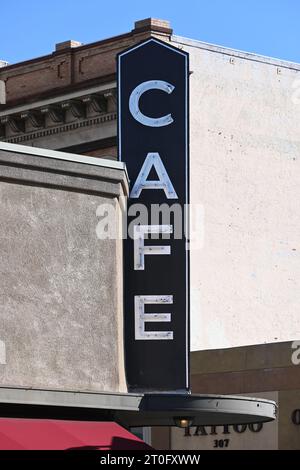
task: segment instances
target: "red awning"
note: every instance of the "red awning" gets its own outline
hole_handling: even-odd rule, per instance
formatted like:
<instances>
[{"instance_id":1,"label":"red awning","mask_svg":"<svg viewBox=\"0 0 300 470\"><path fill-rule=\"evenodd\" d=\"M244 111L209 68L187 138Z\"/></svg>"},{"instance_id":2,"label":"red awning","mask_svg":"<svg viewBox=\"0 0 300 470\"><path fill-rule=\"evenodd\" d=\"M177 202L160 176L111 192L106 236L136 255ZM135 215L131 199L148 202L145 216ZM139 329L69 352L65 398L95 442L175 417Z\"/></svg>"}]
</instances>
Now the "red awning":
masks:
<instances>
[{"instance_id":1,"label":"red awning","mask_svg":"<svg viewBox=\"0 0 300 470\"><path fill-rule=\"evenodd\" d=\"M138 438L114 422L90 422L57 420L35 419L30 419L0 418L0 450L109 450L140 450L149 449L150 447Z\"/></svg>"}]
</instances>

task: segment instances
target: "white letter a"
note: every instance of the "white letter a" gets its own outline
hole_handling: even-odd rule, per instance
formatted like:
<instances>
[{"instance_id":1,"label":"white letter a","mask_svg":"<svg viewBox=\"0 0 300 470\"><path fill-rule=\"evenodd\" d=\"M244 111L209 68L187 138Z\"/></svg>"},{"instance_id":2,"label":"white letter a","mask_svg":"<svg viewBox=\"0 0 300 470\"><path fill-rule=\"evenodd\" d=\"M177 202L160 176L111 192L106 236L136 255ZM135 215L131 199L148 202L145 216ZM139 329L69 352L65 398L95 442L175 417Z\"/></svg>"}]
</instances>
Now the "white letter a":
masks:
<instances>
[{"instance_id":1,"label":"white letter a","mask_svg":"<svg viewBox=\"0 0 300 470\"><path fill-rule=\"evenodd\" d=\"M138 198L140 194L143 189L163 189L168 199L178 199L178 197L173 186L166 170L160 157L159 153L148 153L138 176L131 192L130 195L131 198ZM146 180L152 168L154 167L158 176L158 180Z\"/></svg>"}]
</instances>

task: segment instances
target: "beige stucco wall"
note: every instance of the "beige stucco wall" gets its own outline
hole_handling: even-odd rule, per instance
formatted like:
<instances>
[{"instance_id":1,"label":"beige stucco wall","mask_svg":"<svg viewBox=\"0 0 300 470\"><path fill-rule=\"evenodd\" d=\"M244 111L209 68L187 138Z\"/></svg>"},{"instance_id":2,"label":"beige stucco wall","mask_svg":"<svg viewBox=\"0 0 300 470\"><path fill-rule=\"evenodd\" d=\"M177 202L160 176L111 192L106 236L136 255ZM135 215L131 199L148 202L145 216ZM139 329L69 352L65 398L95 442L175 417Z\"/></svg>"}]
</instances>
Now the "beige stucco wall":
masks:
<instances>
[{"instance_id":1,"label":"beige stucco wall","mask_svg":"<svg viewBox=\"0 0 300 470\"><path fill-rule=\"evenodd\" d=\"M5 358L0 365L0 386L13 386L48 389L104 391L125 391L123 353L122 286L122 240L101 240L97 237L96 229L99 219L95 213L100 204L110 204L116 208L116 227L120 224L121 211L119 207L119 199L127 190L126 174L122 169L105 167L35 156L0 151L0 250L1 254L0 277L1 292L0 299L0 340L5 346Z\"/></svg>"},{"instance_id":2,"label":"beige stucco wall","mask_svg":"<svg viewBox=\"0 0 300 470\"><path fill-rule=\"evenodd\" d=\"M235 346L297 339L300 335L299 309L300 297L300 254L299 240L300 218L299 206L300 186L300 108L296 80L300 78L300 66L194 42L177 39L175 43L190 53L190 75L191 202L199 204L204 214L203 230L204 236L202 248L191 253L191 289L192 349L222 348Z\"/></svg>"}]
</instances>

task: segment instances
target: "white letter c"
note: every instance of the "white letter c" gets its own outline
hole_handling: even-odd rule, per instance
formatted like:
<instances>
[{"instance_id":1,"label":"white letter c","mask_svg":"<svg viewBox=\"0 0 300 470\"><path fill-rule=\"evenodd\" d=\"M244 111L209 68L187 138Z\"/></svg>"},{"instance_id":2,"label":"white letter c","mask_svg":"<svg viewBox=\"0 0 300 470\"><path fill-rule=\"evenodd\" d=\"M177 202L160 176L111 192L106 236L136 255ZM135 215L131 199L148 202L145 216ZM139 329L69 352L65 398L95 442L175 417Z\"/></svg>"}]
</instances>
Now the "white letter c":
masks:
<instances>
[{"instance_id":1,"label":"white letter c","mask_svg":"<svg viewBox=\"0 0 300 470\"><path fill-rule=\"evenodd\" d=\"M155 127L159 127L166 126L172 123L173 121L171 114L166 115L158 118L152 118L143 114L139 108L139 101L142 94L149 90L153 89L157 89L165 92L171 94L175 87L171 84L165 81L157 80L151 80L142 83L135 88L132 92L129 99L129 108L131 113L135 120L146 126Z\"/></svg>"}]
</instances>

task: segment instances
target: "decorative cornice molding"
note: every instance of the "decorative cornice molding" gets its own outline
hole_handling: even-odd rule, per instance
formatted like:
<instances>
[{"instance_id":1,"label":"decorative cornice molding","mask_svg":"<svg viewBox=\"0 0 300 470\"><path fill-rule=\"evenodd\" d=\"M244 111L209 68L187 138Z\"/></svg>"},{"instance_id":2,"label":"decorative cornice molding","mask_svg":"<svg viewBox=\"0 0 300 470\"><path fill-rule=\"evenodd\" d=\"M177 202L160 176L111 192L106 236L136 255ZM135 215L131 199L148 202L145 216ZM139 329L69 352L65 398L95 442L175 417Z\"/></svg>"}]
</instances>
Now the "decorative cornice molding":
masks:
<instances>
[{"instance_id":1,"label":"decorative cornice molding","mask_svg":"<svg viewBox=\"0 0 300 470\"><path fill-rule=\"evenodd\" d=\"M87 119L59 126L43 129L29 133L25 133L20 135L13 136L5 139L1 139L2 141L12 143L19 143L24 142L35 139L65 132L72 131L80 128L87 127L99 124L102 124L106 122L113 121L117 119L117 113L108 113L103 115L92 118Z\"/></svg>"},{"instance_id":2,"label":"decorative cornice molding","mask_svg":"<svg viewBox=\"0 0 300 470\"><path fill-rule=\"evenodd\" d=\"M61 100L54 103L37 104L33 109L32 105L29 109L16 110L12 109L8 110L7 114L1 113L0 118L1 132L0 139L7 142L22 142L49 135L91 125L97 123L102 123L108 120L112 120L111 116L115 116L116 102L116 93L114 89L109 88L100 92L83 94L75 98L61 97Z\"/></svg>"},{"instance_id":3,"label":"decorative cornice molding","mask_svg":"<svg viewBox=\"0 0 300 470\"><path fill-rule=\"evenodd\" d=\"M73 99L81 99L86 96L92 94L103 94L109 91L109 90L116 89L116 81L102 82L97 85L90 84L81 84L81 88L77 89L72 89L74 88L70 86L64 88L59 95L55 94L52 94L48 97L39 96L34 99L26 100L24 105L24 101L9 105L10 104L2 105L0 107L0 117L8 115L15 114L23 112L30 110L30 111L34 110L50 105L57 105L62 102Z\"/></svg>"},{"instance_id":4,"label":"decorative cornice molding","mask_svg":"<svg viewBox=\"0 0 300 470\"><path fill-rule=\"evenodd\" d=\"M86 112L84 104L79 100L69 100L65 102L64 101L61 105L61 108L64 110L70 110L73 116L74 117L79 119L84 117L86 116Z\"/></svg>"},{"instance_id":5,"label":"decorative cornice molding","mask_svg":"<svg viewBox=\"0 0 300 470\"><path fill-rule=\"evenodd\" d=\"M44 116L43 116L39 113L34 112L30 111L26 111L26 112L20 114L21 119L25 119L23 120L29 119L29 120L31 124L34 128L40 128L45 126L45 121Z\"/></svg>"},{"instance_id":6,"label":"decorative cornice molding","mask_svg":"<svg viewBox=\"0 0 300 470\"><path fill-rule=\"evenodd\" d=\"M112 89L108 91L103 94L106 99L111 99L114 104L117 105L117 93L116 89Z\"/></svg>"},{"instance_id":7,"label":"decorative cornice molding","mask_svg":"<svg viewBox=\"0 0 300 470\"><path fill-rule=\"evenodd\" d=\"M100 113L107 112L107 102L106 95L104 92L104 95L94 94L88 95L82 99L83 102L91 105L92 110L97 113Z\"/></svg>"},{"instance_id":8,"label":"decorative cornice molding","mask_svg":"<svg viewBox=\"0 0 300 470\"><path fill-rule=\"evenodd\" d=\"M13 132L17 133L24 132L25 130L25 125L24 121L20 118L20 116L6 116L1 118L1 124L8 125L12 131Z\"/></svg>"},{"instance_id":9,"label":"decorative cornice molding","mask_svg":"<svg viewBox=\"0 0 300 470\"><path fill-rule=\"evenodd\" d=\"M51 120L55 123L60 123L64 121L64 113L62 109L58 106L54 105L50 105L42 108L40 110L41 113L46 115L47 114L49 115Z\"/></svg>"}]
</instances>

